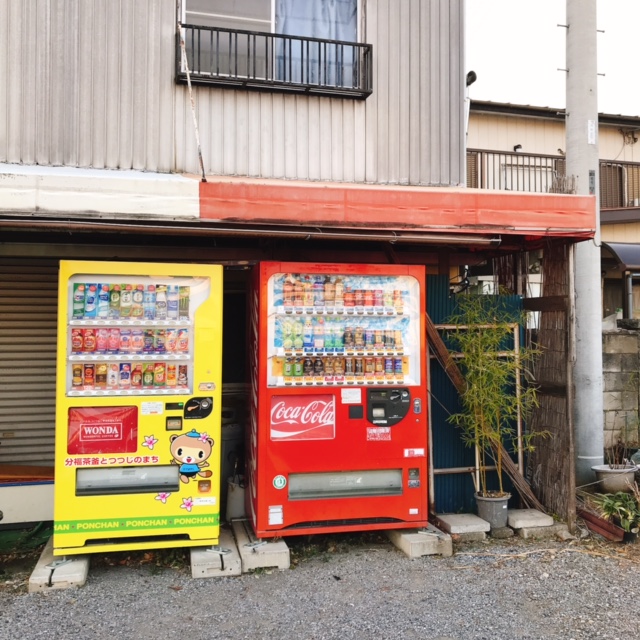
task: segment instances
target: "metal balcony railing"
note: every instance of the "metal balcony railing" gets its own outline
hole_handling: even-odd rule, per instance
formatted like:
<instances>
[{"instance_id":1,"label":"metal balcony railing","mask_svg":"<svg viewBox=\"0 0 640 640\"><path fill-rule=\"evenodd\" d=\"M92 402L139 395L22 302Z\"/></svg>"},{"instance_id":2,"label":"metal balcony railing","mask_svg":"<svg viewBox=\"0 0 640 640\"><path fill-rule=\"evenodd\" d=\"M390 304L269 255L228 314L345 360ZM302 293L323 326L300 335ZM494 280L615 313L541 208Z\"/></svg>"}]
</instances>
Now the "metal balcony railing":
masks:
<instances>
[{"instance_id":1,"label":"metal balcony railing","mask_svg":"<svg viewBox=\"0 0 640 640\"><path fill-rule=\"evenodd\" d=\"M365 99L372 91L372 46L367 44L213 27L182 24L181 28L186 50L191 83L250 89ZM177 36L177 82L187 82L187 75L182 60L180 40Z\"/></svg>"},{"instance_id":2,"label":"metal balcony railing","mask_svg":"<svg viewBox=\"0 0 640 640\"><path fill-rule=\"evenodd\" d=\"M546 193L571 193L574 186L573 180L566 176L566 162L563 156L468 149L467 154L467 186L473 188ZM640 163L600 160L600 209L614 209L640 207Z\"/></svg>"}]
</instances>

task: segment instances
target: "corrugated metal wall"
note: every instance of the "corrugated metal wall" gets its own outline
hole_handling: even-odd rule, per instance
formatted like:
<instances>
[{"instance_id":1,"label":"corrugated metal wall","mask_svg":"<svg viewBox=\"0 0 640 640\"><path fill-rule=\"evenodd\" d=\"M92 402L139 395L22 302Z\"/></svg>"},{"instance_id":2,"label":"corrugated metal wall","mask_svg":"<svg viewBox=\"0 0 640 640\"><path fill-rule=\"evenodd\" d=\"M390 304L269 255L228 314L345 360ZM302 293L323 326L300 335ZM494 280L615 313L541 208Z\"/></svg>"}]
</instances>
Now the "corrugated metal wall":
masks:
<instances>
[{"instance_id":1,"label":"corrugated metal wall","mask_svg":"<svg viewBox=\"0 0 640 640\"><path fill-rule=\"evenodd\" d=\"M55 367L57 335L57 293L58 261L31 259L27 261L0 259L0 408L0 464L53 464L55 424Z\"/></svg>"},{"instance_id":2,"label":"corrugated metal wall","mask_svg":"<svg viewBox=\"0 0 640 640\"><path fill-rule=\"evenodd\" d=\"M206 173L292 179L403 184L461 185L464 174L464 133L463 0L365 0L364 39L374 46L374 92L364 103L359 101L205 88L196 88L196 99ZM0 0L0 79L6 78L6 92L0 90L0 162L106 168L129 168L156 171L199 172L187 87L174 85L175 0Z\"/></svg>"},{"instance_id":3,"label":"corrugated metal wall","mask_svg":"<svg viewBox=\"0 0 640 640\"><path fill-rule=\"evenodd\" d=\"M170 171L175 169L173 136L175 87L173 82L175 17L175 0L0 0L0 82L5 85L0 90L0 161L14 163Z\"/></svg>"}]
</instances>

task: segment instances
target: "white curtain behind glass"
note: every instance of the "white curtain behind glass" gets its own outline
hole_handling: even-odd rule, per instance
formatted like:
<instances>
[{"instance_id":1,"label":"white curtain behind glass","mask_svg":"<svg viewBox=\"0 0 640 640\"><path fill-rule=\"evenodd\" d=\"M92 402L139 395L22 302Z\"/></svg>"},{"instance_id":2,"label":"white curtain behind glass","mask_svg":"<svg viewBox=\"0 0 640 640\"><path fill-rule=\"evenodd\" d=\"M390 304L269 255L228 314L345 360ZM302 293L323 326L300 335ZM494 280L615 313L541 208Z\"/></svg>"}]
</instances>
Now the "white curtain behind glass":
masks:
<instances>
[{"instance_id":1,"label":"white curtain behind glass","mask_svg":"<svg viewBox=\"0 0 640 640\"><path fill-rule=\"evenodd\" d=\"M308 43L294 39L277 43L277 69L279 79L296 83L351 87L355 85L354 76L355 50L352 46L323 43ZM277 34L310 37L326 40L338 40L353 43L357 42L357 0L275 0L275 30Z\"/></svg>"}]
</instances>

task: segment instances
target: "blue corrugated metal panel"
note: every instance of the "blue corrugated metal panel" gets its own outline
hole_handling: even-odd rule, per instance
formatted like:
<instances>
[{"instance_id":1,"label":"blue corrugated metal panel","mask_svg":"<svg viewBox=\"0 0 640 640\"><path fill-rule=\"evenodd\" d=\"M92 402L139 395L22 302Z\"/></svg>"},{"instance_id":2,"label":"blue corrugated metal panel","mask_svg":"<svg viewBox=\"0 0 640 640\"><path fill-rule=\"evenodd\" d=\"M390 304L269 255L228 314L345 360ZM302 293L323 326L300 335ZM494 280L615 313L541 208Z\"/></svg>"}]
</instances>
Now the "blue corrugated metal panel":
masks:
<instances>
[{"instance_id":1,"label":"blue corrugated metal panel","mask_svg":"<svg viewBox=\"0 0 640 640\"><path fill-rule=\"evenodd\" d=\"M451 468L470 467L474 466L474 450L463 445L460 430L447 422L448 416L460 410L458 393L438 362L432 358L430 367L433 460L435 470ZM435 507L437 513L460 512L471 512L475 510L474 491L472 475L468 473L435 475ZM427 289L427 310L434 324L446 324L455 309L456 297L449 294L449 282L447 276L428 276ZM522 309L522 299L518 296L504 296L503 300L507 306L517 310ZM511 486L505 486L508 491Z\"/></svg>"}]
</instances>

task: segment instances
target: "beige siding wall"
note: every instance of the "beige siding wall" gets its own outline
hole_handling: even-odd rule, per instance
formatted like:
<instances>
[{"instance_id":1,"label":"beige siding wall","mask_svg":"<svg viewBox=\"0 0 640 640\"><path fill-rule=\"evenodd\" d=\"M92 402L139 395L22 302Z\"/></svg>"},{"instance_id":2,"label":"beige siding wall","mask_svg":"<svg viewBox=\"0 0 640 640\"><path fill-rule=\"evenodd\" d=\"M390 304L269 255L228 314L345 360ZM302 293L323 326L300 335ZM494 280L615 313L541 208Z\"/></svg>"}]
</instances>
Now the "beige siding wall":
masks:
<instances>
[{"instance_id":1,"label":"beige siding wall","mask_svg":"<svg viewBox=\"0 0 640 640\"><path fill-rule=\"evenodd\" d=\"M463 0L364 0L364 39L374 46L374 93L365 102L204 88L195 91L206 173L312 180L437 185L453 185L463 183L464 136L463 131L464 68L463 63ZM0 162L104 168L129 168L156 171L199 172L187 88L174 85L175 0L0 0L0 103Z\"/></svg>"},{"instance_id":2,"label":"beige siding wall","mask_svg":"<svg viewBox=\"0 0 640 640\"><path fill-rule=\"evenodd\" d=\"M634 243L640 243L640 223L632 223L625 223L606 225L601 225L601 235L602 241L607 242Z\"/></svg>"},{"instance_id":3,"label":"beige siding wall","mask_svg":"<svg viewBox=\"0 0 640 640\"><path fill-rule=\"evenodd\" d=\"M487 150L512 151L515 145L521 144L523 153L558 155L558 149L566 150L564 122L510 115L485 114L472 112L469 121L467 144L469 148ZM622 162L640 162L640 135L636 133L639 142L633 143L630 137L627 143L617 127L607 126L599 126L599 157L604 160L614 160Z\"/></svg>"}]
</instances>

